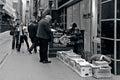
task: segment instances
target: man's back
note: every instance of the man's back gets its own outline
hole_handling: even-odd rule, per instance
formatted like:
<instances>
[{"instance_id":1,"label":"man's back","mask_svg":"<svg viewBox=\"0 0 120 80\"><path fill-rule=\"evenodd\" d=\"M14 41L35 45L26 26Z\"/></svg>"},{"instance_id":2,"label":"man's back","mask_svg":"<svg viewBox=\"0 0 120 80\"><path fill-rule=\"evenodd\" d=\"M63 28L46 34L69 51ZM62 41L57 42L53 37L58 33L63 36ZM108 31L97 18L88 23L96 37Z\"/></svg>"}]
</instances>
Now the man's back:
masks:
<instances>
[{"instance_id":1,"label":"man's back","mask_svg":"<svg viewBox=\"0 0 120 80\"><path fill-rule=\"evenodd\" d=\"M37 25L32 24L28 26L29 37L32 38L36 36L37 29Z\"/></svg>"},{"instance_id":2,"label":"man's back","mask_svg":"<svg viewBox=\"0 0 120 80\"><path fill-rule=\"evenodd\" d=\"M41 19L43 20L40 20L38 24L38 28L36 36L39 38L48 39L50 38L50 34L52 33L50 29L49 24L45 19Z\"/></svg>"}]
</instances>

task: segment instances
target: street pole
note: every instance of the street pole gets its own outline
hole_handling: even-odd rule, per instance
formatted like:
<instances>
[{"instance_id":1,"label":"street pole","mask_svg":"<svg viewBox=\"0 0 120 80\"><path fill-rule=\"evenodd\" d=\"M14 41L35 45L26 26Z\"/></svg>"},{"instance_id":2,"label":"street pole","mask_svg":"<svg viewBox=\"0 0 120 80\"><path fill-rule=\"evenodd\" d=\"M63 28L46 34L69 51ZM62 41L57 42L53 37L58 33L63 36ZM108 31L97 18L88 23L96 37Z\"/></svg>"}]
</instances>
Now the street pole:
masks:
<instances>
[{"instance_id":1,"label":"street pole","mask_svg":"<svg viewBox=\"0 0 120 80\"><path fill-rule=\"evenodd\" d=\"M49 4L50 14L52 17L52 6L53 0L49 0ZM52 21L50 21L50 25L52 26Z\"/></svg>"},{"instance_id":2,"label":"street pole","mask_svg":"<svg viewBox=\"0 0 120 80\"><path fill-rule=\"evenodd\" d=\"M4 4L1 0L0 1L0 31L1 33L2 23L2 12Z\"/></svg>"},{"instance_id":3,"label":"street pole","mask_svg":"<svg viewBox=\"0 0 120 80\"><path fill-rule=\"evenodd\" d=\"M51 18L52 16L52 6L53 0L49 0L49 7ZM51 41L50 46L52 49L53 45L53 41L52 41ZM52 27L52 19L50 22L50 26ZM51 39L53 40L53 38Z\"/></svg>"}]
</instances>

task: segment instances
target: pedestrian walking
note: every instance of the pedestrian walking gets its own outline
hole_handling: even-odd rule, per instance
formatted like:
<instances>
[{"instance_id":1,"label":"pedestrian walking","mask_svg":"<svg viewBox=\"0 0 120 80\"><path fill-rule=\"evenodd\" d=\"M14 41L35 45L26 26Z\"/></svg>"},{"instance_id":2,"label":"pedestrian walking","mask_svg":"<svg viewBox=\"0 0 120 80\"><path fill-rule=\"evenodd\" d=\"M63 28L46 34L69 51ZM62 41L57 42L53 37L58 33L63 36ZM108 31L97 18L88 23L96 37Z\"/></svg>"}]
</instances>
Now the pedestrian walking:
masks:
<instances>
[{"instance_id":1,"label":"pedestrian walking","mask_svg":"<svg viewBox=\"0 0 120 80\"><path fill-rule=\"evenodd\" d=\"M33 53L31 52L34 48L34 52L37 53L37 46L36 46L38 41L37 40L36 34L38 25L37 26L37 22L33 21L35 22L32 21L30 25L28 27L29 37L31 40L32 44L30 48L29 47L28 51L31 55Z\"/></svg>"},{"instance_id":2,"label":"pedestrian walking","mask_svg":"<svg viewBox=\"0 0 120 80\"><path fill-rule=\"evenodd\" d=\"M18 46L19 38L20 31L19 27L19 23L18 23L14 26L13 27L13 31L14 29L12 40L12 49L16 48L15 47L15 45L17 50Z\"/></svg>"},{"instance_id":3,"label":"pedestrian walking","mask_svg":"<svg viewBox=\"0 0 120 80\"><path fill-rule=\"evenodd\" d=\"M48 52L47 54L48 50L48 44L51 39L52 35L52 31L50 30L50 26L49 22L51 21L52 17L50 15L46 15L45 18L39 21L38 26L36 37L38 37L38 41L40 42L39 47L40 45L39 57L40 55L40 62L46 63L50 63L52 62L48 60Z\"/></svg>"},{"instance_id":4,"label":"pedestrian walking","mask_svg":"<svg viewBox=\"0 0 120 80\"><path fill-rule=\"evenodd\" d=\"M18 46L18 50L17 48L18 52L20 52L22 42L23 44L25 40L27 47L27 49L29 49L28 36L27 38L28 33L26 25L24 27L23 24L21 24L20 27L20 41Z\"/></svg>"}]
</instances>

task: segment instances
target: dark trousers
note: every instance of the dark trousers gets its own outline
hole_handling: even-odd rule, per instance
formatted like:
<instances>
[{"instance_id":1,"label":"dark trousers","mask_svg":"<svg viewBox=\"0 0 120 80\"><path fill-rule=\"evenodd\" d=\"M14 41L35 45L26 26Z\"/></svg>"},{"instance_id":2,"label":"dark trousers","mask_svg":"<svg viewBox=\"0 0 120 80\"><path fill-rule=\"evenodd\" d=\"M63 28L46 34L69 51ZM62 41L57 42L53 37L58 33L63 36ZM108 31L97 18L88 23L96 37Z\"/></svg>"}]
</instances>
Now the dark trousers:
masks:
<instances>
[{"instance_id":1,"label":"dark trousers","mask_svg":"<svg viewBox=\"0 0 120 80\"><path fill-rule=\"evenodd\" d=\"M15 47L15 45L17 50L18 47L19 35L13 35L12 40L12 49L16 48Z\"/></svg>"},{"instance_id":2,"label":"dark trousers","mask_svg":"<svg viewBox=\"0 0 120 80\"><path fill-rule=\"evenodd\" d=\"M27 47L27 49L29 49L29 45L27 36L25 35L21 35L20 38L20 42L18 47L18 51L20 51L21 45L25 40Z\"/></svg>"},{"instance_id":3,"label":"dark trousers","mask_svg":"<svg viewBox=\"0 0 120 80\"><path fill-rule=\"evenodd\" d=\"M40 60L43 61L48 61L48 52L47 54L48 50L48 39L44 39L40 38L39 39L38 41L40 42L39 48L40 46L39 57L40 55Z\"/></svg>"},{"instance_id":4,"label":"dark trousers","mask_svg":"<svg viewBox=\"0 0 120 80\"><path fill-rule=\"evenodd\" d=\"M37 52L37 47L36 49L38 42L38 41L36 37L32 37L34 38L30 38L32 43L31 47L28 49L31 51L34 49L35 52Z\"/></svg>"},{"instance_id":5,"label":"dark trousers","mask_svg":"<svg viewBox=\"0 0 120 80\"><path fill-rule=\"evenodd\" d=\"M79 54L79 52L80 44L76 43L75 43L73 47L73 52L77 54Z\"/></svg>"}]
</instances>

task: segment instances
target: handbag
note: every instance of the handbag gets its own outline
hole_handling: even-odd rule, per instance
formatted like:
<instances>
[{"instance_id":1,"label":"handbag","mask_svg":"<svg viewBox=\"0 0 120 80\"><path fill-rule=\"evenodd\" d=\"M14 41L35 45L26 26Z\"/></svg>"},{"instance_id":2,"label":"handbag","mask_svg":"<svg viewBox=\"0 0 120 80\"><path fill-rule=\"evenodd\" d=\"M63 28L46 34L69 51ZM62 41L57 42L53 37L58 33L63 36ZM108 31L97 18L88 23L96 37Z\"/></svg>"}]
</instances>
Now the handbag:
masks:
<instances>
[{"instance_id":1,"label":"handbag","mask_svg":"<svg viewBox=\"0 0 120 80\"><path fill-rule=\"evenodd\" d=\"M14 35L14 30L11 30L10 33L10 35Z\"/></svg>"}]
</instances>

